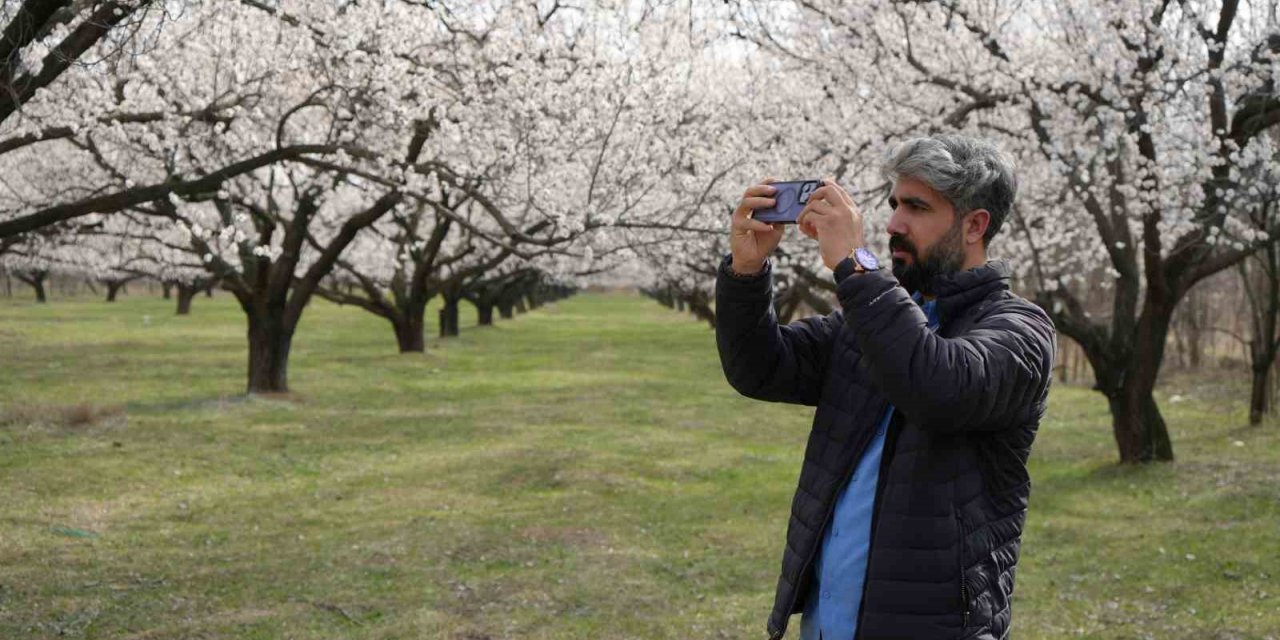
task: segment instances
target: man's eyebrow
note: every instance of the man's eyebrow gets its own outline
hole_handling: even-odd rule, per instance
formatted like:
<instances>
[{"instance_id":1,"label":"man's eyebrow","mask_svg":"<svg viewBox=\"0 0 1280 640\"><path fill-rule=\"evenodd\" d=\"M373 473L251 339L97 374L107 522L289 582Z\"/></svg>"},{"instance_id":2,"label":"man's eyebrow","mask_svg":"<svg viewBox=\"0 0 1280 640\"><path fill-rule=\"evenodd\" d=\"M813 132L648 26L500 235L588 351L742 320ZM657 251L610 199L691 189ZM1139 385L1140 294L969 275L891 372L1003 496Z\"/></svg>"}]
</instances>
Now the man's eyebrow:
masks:
<instances>
[{"instance_id":1,"label":"man's eyebrow","mask_svg":"<svg viewBox=\"0 0 1280 640\"><path fill-rule=\"evenodd\" d=\"M913 207L914 208L927 210L931 209L930 205L924 200L920 198L912 196L903 197L903 202Z\"/></svg>"}]
</instances>

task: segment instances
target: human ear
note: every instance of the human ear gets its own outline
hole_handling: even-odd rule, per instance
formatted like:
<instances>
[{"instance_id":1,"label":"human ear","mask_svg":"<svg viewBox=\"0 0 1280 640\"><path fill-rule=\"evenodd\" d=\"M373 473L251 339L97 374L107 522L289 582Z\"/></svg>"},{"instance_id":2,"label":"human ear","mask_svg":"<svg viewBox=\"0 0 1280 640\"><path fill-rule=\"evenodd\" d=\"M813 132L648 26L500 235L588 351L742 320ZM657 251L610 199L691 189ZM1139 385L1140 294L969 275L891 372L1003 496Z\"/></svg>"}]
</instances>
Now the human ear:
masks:
<instances>
[{"instance_id":1,"label":"human ear","mask_svg":"<svg viewBox=\"0 0 1280 640\"><path fill-rule=\"evenodd\" d=\"M969 218L965 223L965 240L966 244L970 244L981 243L990 223L991 216L989 211L985 209L977 209L969 213Z\"/></svg>"}]
</instances>

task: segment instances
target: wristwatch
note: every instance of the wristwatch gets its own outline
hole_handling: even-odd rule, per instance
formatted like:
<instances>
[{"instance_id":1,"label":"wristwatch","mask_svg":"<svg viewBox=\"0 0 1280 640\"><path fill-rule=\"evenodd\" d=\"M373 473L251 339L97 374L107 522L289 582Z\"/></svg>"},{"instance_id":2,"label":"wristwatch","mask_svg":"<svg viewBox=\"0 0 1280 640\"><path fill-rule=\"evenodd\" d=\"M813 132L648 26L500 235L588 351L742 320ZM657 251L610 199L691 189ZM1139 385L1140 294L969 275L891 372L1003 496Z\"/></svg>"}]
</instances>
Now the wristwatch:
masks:
<instances>
[{"instance_id":1,"label":"wristwatch","mask_svg":"<svg viewBox=\"0 0 1280 640\"><path fill-rule=\"evenodd\" d=\"M869 250L864 247L857 247L851 252L849 256L855 263L854 272L859 273L867 271L874 271L881 268L879 261Z\"/></svg>"},{"instance_id":2,"label":"wristwatch","mask_svg":"<svg viewBox=\"0 0 1280 640\"><path fill-rule=\"evenodd\" d=\"M838 284L851 274L880 270L881 266L877 258L866 247L857 247L849 255L838 264L834 271L834 278Z\"/></svg>"}]
</instances>

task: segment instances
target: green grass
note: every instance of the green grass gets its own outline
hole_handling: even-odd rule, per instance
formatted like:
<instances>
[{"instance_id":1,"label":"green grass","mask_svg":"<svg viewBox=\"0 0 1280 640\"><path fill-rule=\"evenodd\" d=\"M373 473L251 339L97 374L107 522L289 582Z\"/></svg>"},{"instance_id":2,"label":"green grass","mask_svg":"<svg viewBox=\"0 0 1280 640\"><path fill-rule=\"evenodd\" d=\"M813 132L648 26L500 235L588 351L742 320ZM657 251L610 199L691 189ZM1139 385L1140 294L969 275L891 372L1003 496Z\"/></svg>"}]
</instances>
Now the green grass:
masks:
<instances>
[{"instance_id":1,"label":"green grass","mask_svg":"<svg viewBox=\"0 0 1280 640\"><path fill-rule=\"evenodd\" d=\"M0 638L763 638L811 410L739 398L722 380L711 331L691 318L631 294L582 294L493 327L475 327L468 312L461 338L431 342L426 355L397 355L390 326L363 311L316 303L304 315L292 361L290 398L244 398L244 318L228 297L198 298L192 317L174 317L170 301L128 296L117 303L56 300L48 305L0 302ZM1276 427L1246 428L1241 381L1214 376L1211 387L1176 386L1161 391L1179 462L1148 467L1118 467L1101 396L1076 386L1056 388L1032 458L1033 498L1018 573L1013 635L1017 638L1280 638L1280 432ZM1166 401L1175 387L1190 399Z\"/></svg>"}]
</instances>

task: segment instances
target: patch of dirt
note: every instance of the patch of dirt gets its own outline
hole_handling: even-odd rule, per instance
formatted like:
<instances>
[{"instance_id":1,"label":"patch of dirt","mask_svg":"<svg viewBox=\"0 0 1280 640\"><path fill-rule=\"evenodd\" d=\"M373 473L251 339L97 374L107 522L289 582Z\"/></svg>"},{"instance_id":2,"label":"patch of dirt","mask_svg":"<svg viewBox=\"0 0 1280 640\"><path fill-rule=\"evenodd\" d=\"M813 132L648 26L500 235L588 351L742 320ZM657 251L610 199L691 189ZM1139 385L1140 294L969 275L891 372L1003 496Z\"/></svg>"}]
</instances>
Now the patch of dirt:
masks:
<instances>
[{"instance_id":1,"label":"patch of dirt","mask_svg":"<svg viewBox=\"0 0 1280 640\"><path fill-rule=\"evenodd\" d=\"M289 602L273 608L250 607L225 611L214 611L199 617L187 617L181 626L181 630L170 627L160 627L125 636L129 640L143 640L179 637L188 638L214 637L213 627L229 625L247 625L264 619L296 616L308 605L298 602Z\"/></svg>"},{"instance_id":2,"label":"patch of dirt","mask_svg":"<svg viewBox=\"0 0 1280 640\"><path fill-rule=\"evenodd\" d=\"M545 542L560 543L575 546L603 546L608 540L607 536L600 531L587 527L572 527L530 526L516 531L519 537L536 542Z\"/></svg>"},{"instance_id":3,"label":"patch of dirt","mask_svg":"<svg viewBox=\"0 0 1280 640\"><path fill-rule=\"evenodd\" d=\"M481 617L487 612L495 610L502 611L511 610L513 601L520 595L520 586L504 581L469 582L448 580L449 594L442 598L443 609L449 613L471 620Z\"/></svg>"},{"instance_id":4,"label":"patch of dirt","mask_svg":"<svg viewBox=\"0 0 1280 640\"><path fill-rule=\"evenodd\" d=\"M283 423L281 424L254 424L249 427L249 431L259 433L299 433L307 431L306 425L299 423Z\"/></svg>"},{"instance_id":5,"label":"patch of dirt","mask_svg":"<svg viewBox=\"0 0 1280 640\"><path fill-rule=\"evenodd\" d=\"M66 433L82 431L94 426L121 423L127 418L124 407L120 405L103 405L85 402L72 404L21 404L0 408L0 428L24 428Z\"/></svg>"},{"instance_id":6,"label":"patch of dirt","mask_svg":"<svg viewBox=\"0 0 1280 640\"><path fill-rule=\"evenodd\" d=\"M477 631L469 631L471 630L458 633L451 636L450 640L493 640L493 636Z\"/></svg>"},{"instance_id":7,"label":"patch of dirt","mask_svg":"<svg viewBox=\"0 0 1280 640\"><path fill-rule=\"evenodd\" d=\"M1202 485L1210 479L1216 488L1232 488L1240 490L1248 490L1262 488L1272 488L1280 484L1280 467L1271 463L1222 459L1217 460L1202 459L1177 462L1181 483L1189 488Z\"/></svg>"},{"instance_id":8,"label":"patch of dirt","mask_svg":"<svg viewBox=\"0 0 1280 640\"><path fill-rule=\"evenodd\" d=\"M257 392L250 394L250 398L255 400L285 404L305 404L309 402L309 398L305 395L297 392L289 391L284 392Z\"/></svg>"}]
</instances>

